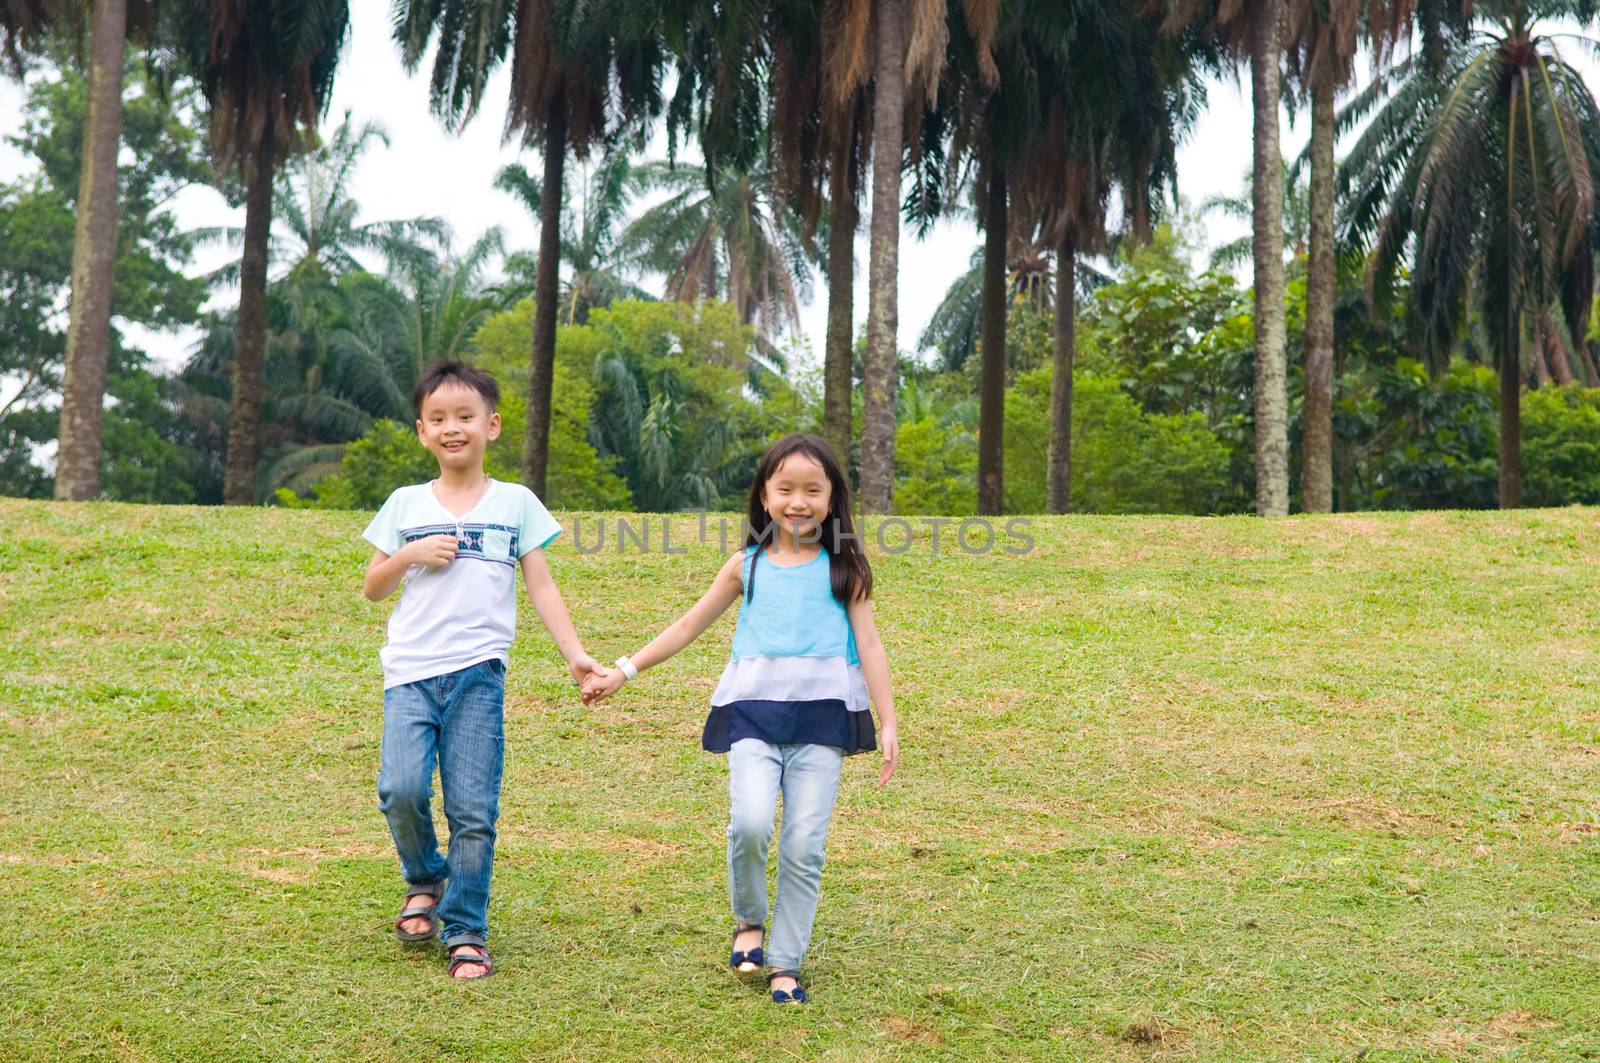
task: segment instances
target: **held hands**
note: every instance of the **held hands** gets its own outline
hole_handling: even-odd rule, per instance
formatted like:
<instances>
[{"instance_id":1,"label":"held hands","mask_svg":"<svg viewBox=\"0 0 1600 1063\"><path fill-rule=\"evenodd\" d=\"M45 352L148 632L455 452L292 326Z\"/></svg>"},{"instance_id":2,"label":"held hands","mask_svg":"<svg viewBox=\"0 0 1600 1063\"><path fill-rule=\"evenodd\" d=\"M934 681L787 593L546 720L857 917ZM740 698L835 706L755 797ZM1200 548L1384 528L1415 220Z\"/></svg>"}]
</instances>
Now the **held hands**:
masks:
<instances>
[{"instance_id":1,"label":"held hands","mask_svg":"<svg viewBox=\"0 0 1600 1063\"><path fill-rule=\"evenodd\" d=\"M620 678L619 672L599 664L592 656L580 651L569 663L569 671L575 684L579 686L585 704L591 703L590 685L616 676Z\"/></svg>"},{"instance_id":2,"label":"held hands","mask_svg":"<svg viewBox=\"0 0 1600 1063\"><path fill-rule=\"evenodd\" d=\"M582 685L582 694L585 704L592 704L605 699L618 690L626 680L625 674L619 669L605 669L603 674L597 672L591 675Z\"/></svg>"},{"instance_id":3,"label":"held hands","mask_svg":"<svg viewBox=\"0 0 1600 1063\"><path fill-rule=\"evenodd\" d=\"M587 705L594 704L610 696L622 687L627 677L620 669L601 666L586 654L581 654L572 661L571 670L575 681L579 683L583 702ZM887 785L897 768L899 756L898 728L894 723L880 729L879 738L883 761L879 777L879 787Z\"/></svg>"}]
</instances>

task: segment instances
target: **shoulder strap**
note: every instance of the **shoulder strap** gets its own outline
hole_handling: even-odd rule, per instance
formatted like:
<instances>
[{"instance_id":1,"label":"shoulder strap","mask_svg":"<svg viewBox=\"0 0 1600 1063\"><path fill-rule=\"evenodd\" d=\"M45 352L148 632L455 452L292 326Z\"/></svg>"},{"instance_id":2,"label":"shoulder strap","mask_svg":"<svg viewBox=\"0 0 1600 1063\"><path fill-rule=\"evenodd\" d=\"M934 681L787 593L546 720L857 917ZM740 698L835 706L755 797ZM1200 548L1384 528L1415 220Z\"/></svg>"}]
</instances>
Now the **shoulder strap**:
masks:
<instances>
[{"instance_id":1,"label":"shoulder strap","mask_svg":"<svg viewBox=\"0 0 1600 1063\"><path fill-rule=\"evenodd\" d=\"M752 601L758 560L762 551L762 544L759 542L754 545L754 552L750 555L749 568L749 573L745 583L746 597L747 602Z\"/></svg>"}]
</instances>

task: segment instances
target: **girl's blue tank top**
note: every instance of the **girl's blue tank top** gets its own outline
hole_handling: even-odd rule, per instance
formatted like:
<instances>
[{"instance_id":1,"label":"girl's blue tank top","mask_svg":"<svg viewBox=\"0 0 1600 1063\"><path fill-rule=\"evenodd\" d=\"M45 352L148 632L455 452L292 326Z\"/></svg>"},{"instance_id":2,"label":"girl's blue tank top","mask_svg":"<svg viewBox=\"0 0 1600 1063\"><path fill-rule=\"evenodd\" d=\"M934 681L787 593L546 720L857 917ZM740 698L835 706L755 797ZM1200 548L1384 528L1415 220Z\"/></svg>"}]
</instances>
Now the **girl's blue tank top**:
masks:
<instances>
[{"instance_id":1,"label":"girl's blue tank top","mask_svg":"<svg viewBox=\"0 0 1600 1063\"><path fill-rule=\"evenodd\" d=\"M730 656L716 690L701 742L706 749L725 753L734 741L749 737L774 744L811 743L838 746L848 754L875 749L875 734L866 687L847 610L832 594L830 556L824 548L811 561L791 566L776 566L761 548L748 545L740 574L746 593L741 599ZM755 573L754 594L750 593L752 569Z\"/></svg>"}]
</instances>

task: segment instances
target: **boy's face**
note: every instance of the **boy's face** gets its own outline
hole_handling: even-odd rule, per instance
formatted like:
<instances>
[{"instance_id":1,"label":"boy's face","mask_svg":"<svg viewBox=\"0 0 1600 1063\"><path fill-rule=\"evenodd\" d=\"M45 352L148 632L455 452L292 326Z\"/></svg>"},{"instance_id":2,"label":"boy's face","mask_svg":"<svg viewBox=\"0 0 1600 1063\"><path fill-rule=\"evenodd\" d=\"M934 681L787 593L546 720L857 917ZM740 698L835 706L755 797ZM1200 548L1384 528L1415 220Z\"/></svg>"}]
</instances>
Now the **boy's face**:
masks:
<instances>
[{"instance_id":1,"label":"boy's face","mask_svg":"<svg viewBox=\"0 0 1600 1063\"><path fill-rule=\"evenodd\" d=\"M501 425L499 415L488 410L484 397L474 389L451 379L424 398L417 426L419 439L436 458L442 470L464 471L482 467L487 444L499 437Z\"/></svg>"}]
</instances>

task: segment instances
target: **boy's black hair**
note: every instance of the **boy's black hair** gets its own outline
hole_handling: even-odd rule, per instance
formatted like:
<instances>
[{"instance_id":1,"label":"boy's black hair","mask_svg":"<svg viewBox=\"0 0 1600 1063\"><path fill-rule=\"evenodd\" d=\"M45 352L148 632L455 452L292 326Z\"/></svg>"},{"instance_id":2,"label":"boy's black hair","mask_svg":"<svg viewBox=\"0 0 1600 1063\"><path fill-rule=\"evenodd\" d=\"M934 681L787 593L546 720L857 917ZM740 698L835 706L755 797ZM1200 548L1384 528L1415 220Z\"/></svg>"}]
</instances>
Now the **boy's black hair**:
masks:
<instances>
[{"instance_id":1,"label":"boy's black hair","mask_svg":"<svg viewBox=\"0 0 1600 1063\"><path fill-rule=\"evenodd\" d=\"M413 405L419 416L425 399L445 384L454 381L474 390L482 396L490 413L495 412L500 394L498 385L491 373L459 360L447 359L432 363L425 368L417 383L412 396Z\"/></svg>"}]
</instances>

